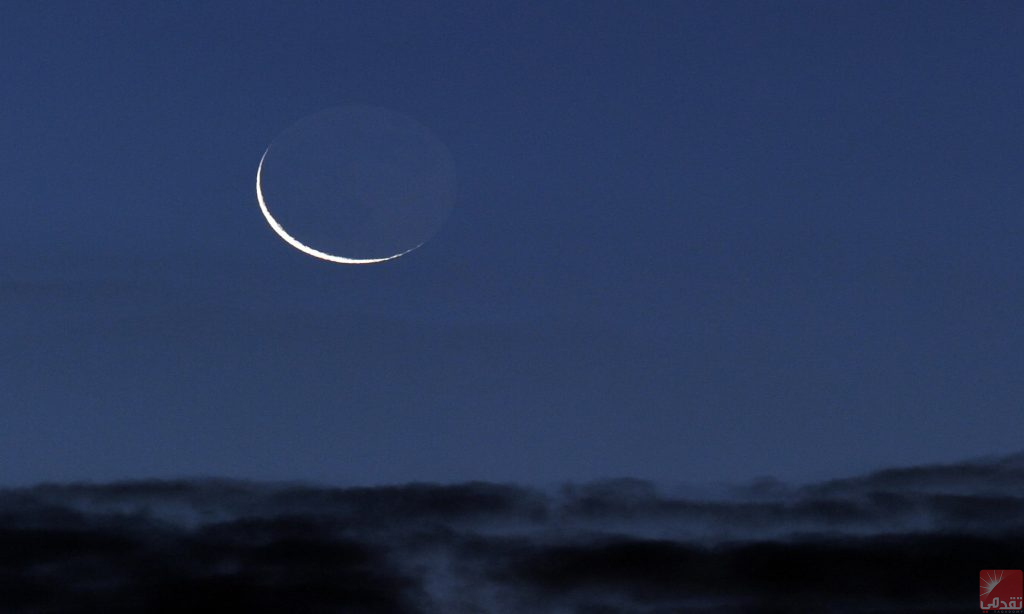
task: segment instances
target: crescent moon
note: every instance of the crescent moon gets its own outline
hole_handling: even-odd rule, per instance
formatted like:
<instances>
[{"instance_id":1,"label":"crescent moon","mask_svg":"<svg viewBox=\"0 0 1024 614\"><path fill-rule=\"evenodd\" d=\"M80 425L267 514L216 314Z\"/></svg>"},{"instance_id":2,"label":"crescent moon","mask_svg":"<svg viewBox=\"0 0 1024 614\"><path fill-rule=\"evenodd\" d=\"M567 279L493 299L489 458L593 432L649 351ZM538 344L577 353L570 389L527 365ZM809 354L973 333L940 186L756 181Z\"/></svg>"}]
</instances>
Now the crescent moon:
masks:
<instances>
[{"instance_id":1,"label":"crescent moon","mask_svg":"<svg viewBox=\"0 0 1024 614\"><path fill-rule=\"evenodd\" d=\"M296 249L309 255L326 261L343 264L372 264L386 262L400 257L420 247L422 243L402 252L384 258L362 259L349 258L325 253L302 243L289 234L271 214L265 202L261 187L262 169L265 159L270 150L269 146L261 158L258 167L256 179L256 195L261 210L271 228L287 243Z\"/></svg>"}]
</instances>

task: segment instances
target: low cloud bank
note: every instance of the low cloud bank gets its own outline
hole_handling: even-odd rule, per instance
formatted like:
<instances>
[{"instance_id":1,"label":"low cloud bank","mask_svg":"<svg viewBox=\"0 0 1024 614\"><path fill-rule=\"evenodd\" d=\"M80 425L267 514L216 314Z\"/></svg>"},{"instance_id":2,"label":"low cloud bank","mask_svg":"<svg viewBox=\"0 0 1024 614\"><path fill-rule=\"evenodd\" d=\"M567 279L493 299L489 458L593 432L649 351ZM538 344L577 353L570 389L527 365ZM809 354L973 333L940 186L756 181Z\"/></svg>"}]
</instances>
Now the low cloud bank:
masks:
<instances>
[{"instance_id":1,"label":"low cloud bank","mask_svg":"<svg viewBox=\"0 0 1024 614\"><path fill-rule=\"evenodd\" d=\"M641 480L618 480L567 486L551 491L488 483L340 488L209 480L50 485L0 491L0 608L5 612L487 612L950 612L976 608L974 582L980 569L1019 569L1024 563L1024 455L962 463L889 470L797 488L765 480L712 499L673 495Z\"/></svg>"}]
</instances>

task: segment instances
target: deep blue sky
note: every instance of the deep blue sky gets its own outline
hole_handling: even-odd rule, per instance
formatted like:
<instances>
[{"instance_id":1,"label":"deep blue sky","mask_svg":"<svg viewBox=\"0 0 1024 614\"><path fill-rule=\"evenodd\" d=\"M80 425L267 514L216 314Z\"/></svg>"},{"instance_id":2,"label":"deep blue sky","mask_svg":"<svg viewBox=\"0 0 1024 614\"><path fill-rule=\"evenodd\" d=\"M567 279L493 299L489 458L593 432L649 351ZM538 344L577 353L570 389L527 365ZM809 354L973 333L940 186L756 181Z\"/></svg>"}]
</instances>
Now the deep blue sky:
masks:
<instances>
[{"instance_id":1,"label":"deep blue sky","mask_svg":"<svg viewBox=\"0 0 1024 614\"><path fill-rule=\"evenodd\" d=\"M1021 450L1024 394L1024 172L1024 5L1012 2L823 3L710 2L446 3L250 2L7 2L0 23L0 439L0 482L190 475L320 480L338 483L482 479L538 482L626 475L669 481L740 480L763 474L806 480L899 463L936 461ZM411 115L451 149L459 177L458 205L446 227L420 251L384 266L346 267L317 261L288 247L266 226L253 196L256 165L268 142L302 116L338 104L373 104Z\"/></svg>"}]
</instances>

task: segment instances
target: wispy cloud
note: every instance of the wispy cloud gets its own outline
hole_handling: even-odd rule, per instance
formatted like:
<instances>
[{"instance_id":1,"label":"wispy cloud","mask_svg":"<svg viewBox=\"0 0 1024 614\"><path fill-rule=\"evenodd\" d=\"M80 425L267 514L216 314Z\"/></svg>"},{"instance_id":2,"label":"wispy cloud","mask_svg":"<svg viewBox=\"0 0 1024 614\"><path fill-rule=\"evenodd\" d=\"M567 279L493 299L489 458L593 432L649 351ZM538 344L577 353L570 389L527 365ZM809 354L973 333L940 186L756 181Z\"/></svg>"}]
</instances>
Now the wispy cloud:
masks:
<instances>
[{"instance_id":1,"label":"wispy cloud","mask_svg":"<svg viewBox=\"0 0 1024 614\"><path fill-rule=\"evenodd\" d=\"M568 485L552 491L489 483L344 488L206 480L50 485L2 491L0 500L0 600L10 612L102 610L172 612L204 610L260 612L514 612L962 611L973 604L971 581L979 569L1019 566L1024 546L1024 455L1009 458L892 470L802 487L756 485L713 500L669 496L652 484L632 479Z\"/></svg>"}]
</instances>

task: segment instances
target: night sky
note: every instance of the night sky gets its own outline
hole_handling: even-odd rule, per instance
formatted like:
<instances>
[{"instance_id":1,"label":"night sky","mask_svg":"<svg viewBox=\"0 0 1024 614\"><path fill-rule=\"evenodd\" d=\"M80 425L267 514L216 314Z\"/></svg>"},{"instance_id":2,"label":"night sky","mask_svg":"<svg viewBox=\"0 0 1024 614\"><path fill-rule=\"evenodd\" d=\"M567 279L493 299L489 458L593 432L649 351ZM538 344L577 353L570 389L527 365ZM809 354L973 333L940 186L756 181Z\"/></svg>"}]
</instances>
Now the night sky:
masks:
<instances>
[{"instance_id":1,"label":"night sky","mask_svg":"<svg viewBox=\"0 0 1024 614\"><path fill-rule=\"evenodd\" d=\"M767 474L801 482L894 466L1019 452L1024 421L1024 206L1024 5L1010 2L572 2L538 3L172 2L5 2L0 22L0 484L198 475L353 484L476 479L538 483L629 475L665 483L741 481ZM415 118L449 148L458 178L457 202L449 220L427 245L396 261L374 266L339 266L307 257L279 240L262 217L253 191L257 165L267 145L302 116L347 103L382 107Z\"/></svg>"}]
</instances>

